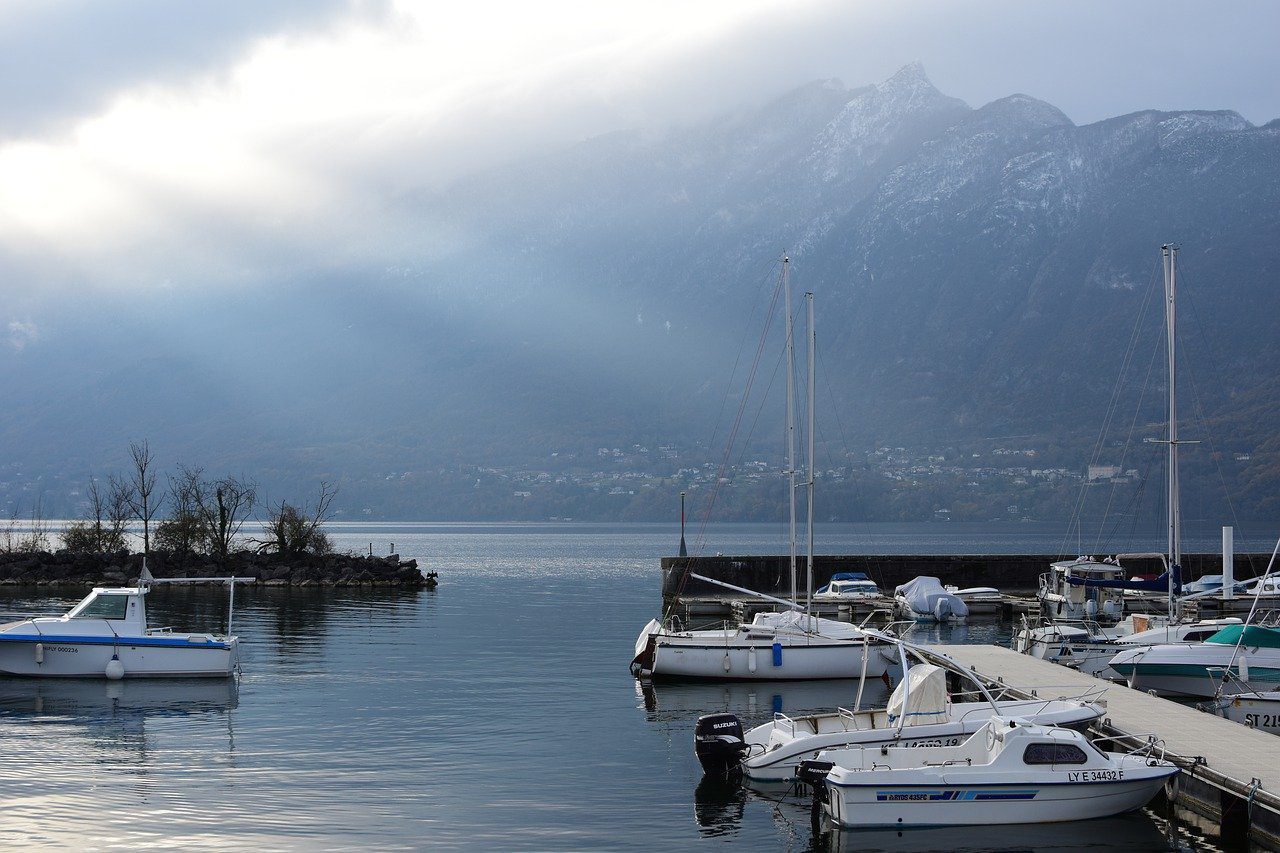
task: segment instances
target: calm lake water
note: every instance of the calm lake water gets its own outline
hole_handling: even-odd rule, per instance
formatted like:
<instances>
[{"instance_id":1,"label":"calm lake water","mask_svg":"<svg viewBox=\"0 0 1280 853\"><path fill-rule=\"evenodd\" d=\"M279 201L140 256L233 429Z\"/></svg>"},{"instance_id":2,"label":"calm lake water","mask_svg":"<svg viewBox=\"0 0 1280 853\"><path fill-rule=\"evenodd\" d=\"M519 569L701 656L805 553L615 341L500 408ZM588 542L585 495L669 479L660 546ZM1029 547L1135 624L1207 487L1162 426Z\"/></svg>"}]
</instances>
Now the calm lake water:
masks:
<instances>
[{"instance_id":1,"label":"calm lake water","mask_svg":"<svg viewBox=\"0 0 1280 853\"><path fill-rule=\"evenodd\" d=\"M236 632L241 636L244 674L235 682L75 682L0 680L0 748L6 771L0 778L0 847L339 849L710 849L726 843L749 850L915 849L1058 850L1123 846L1131 850L1214 849L1194 828L1156 810L1107 821L1043 828L899 833L814 833L807 804L763 792L703 783L691 746L693 719L722 708L753 720L852 702L853 685L838 684L638 687L627 669L637 631L660 607L657 559L674 550L674 532L665 527L454 525L368 525L335 527L339 548L387 553L390 545L441 573L440 589L420 592L260 589L237 592ZM1061 537L1045 532L948 528L831 528L820 536L826 552L1056 551ZM225 592L172 588L151 594L151 624L216 629L225 618ZM706 552L778 552L782 528L728 526L715 529L704 543ZM0 587L0 619L62 611L80 596ZM969 642L1007 641L1007 626L977 622L930 639ZM1240 549L1270 547L1244 539Z\"/></svg>"}]
</instances>

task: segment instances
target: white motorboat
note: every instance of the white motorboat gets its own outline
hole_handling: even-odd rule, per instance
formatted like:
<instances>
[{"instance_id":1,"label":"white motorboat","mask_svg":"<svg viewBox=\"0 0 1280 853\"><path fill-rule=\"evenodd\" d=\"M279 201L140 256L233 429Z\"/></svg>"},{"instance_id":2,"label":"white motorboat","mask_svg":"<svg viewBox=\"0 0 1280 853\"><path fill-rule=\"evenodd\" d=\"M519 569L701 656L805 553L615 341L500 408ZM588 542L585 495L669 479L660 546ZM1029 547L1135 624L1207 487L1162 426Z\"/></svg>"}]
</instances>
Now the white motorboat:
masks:
<instances>
[{"instance_id":1,"label":"white motorboat","mask_svg":"<svg viewBox=\"0 0 1280 853\"><path fill-rule=\"evenodd\" d=\"M958 588L952 585L946 585L945 590L964 602L970 614L981 614L998 613L1003 606L1004 598L997 588L985 587Z\"/></svg>"},{"instance_id":2,"label":"white motorboat","mask_svg":"<svg viewBox=\"0 0 1280 853\"><path fill-rule=\"evenodd\" d=\"M988 721L993 713L1026 718L1043 724L1086 728L1105 712L1105 705L1097 696L1069 699L1002 700L953 702L948 694L945 669L927 662L911 667L884 708L856 710L838 709L834 712L793 717L776 712L772 721L755 727L740 735L741 750L727 750L725 739L734 729L720 725L733 715L722 714L700 718L695 736L695 750L707 773L724 772L724 759L738 760L745 777L765 783L791 780L800 761L815 758L821 750L854 747L957 745ZM720 742L713 750L699 749L698 733L713 733Z\"/></svg>"},{"instance_id":3,"label":"white motorboat","mask_svg":"<svg viewBox=\"0 0 1280 853\"><path fill-rule=\"evenodd\" d=\"M799 777L821 785L826 813L839 825L849 827L893 826L984 825L1061 822L1112 816L1143 807L1179 769L1162 758L1154 743L1131 755L1103 752L1078 731L1037 725L1019 719L993 716L959 745L838 749L821 752L817 760L800 765Z\"/></svg>"},{"instance_id":4,"label":"white motorboat","mask_svg":"<svg viewBox=\"0 0 1280 853\"><path fill-rule=\"evenodd\" d=\"M1025 622L1015 634L1011 646L1017 652L1064 665L1105 680L1124 681L1123 677L1110 667L1110 661L1118 652L1162 644L1202 642L1226 626L1243 624L1239 618L1212 619L1193 622L1170 624L1166 617L1141 614L1131 614L1116 625L1107 629L1088 621L1079 626L1053 623L1034 626Z\"/></svg>"},{"instance_id":5,"label":"white motorboat","mask_svg":"<svg viewBox=\"0 0 1280 853\"><path fill-rule=\"evenodd\" d=\"M860 603L875 603L885 600L883 595L876 583L860 572L835 573L829 583L818 589L813 596L814 600Z\"/></svg>"},{"instance_id":6,"label":"white motorboat","mask_svg":"<svg viewBox=\"0 0 1280 853\"><path fill-rule=\"evenodd\" d=\"M964 601L944 588L938 578L929 576L921 576L895 588L895 608L902 617L923 621L945 622L950 621L964 621L968 614L968 608Z\"/></svg>"},{"instance_id":7,"label":"white motorboat","mask_svg":"<svg viewBox=\"0 0 1280 853\"><path fill-rule=\"evenodd\" d=\"M656 619L647 624L637 639L633 669L639 677L656 679L777 680L883 677L889 665L891 644L869 635L851 624L809 615L798 611L757 613L751 623L712 629L681 630L665 627Z\"/></svg>"},{"instance_id":8,"label":"white motorboat","mask_svg":"<svg viewBox=\"0 0 1280 853\"><path fill-rule=\"evenodd\" d=\"M1111 659L1110 666L1135 689L1154 691L1159 695L1204 698L1252 690L1266 691L1280 686L1280 628L1256 624L1237 624L1225 627L1201 643L1159 645L1123 651Z\"/></svg>"},{"instance_id":9,"label":"white motorboat","mask_svg":"<svg viewBox=\"0 0 1280 853\"><path fill-rule=\"evenodd\" d=\"M1055 622L1080 622L1087 619L1103 622L1116 622L1123 616L1125 607L1123 590L1083 586L1070 583L1069 579L1124 582L1128 575L1123 567L1109 559L1101 561L1082 556L1074 560L1060 561L1051 564L1050 571L1040 576L1037 595L1043 615Z\"/></svg>"},{"instance_id":10,"label":"white motorboat","mask_svg":"<svg viewBox=\"0 0 1280 853\"><path fill-rule=\"evenodd\" d=\"M245 581L238 578L153 579L144 567L137 587L98 587L65 615L57 617L37 617L0 626L0 674L16 676L104 678L111 679L146 677L229 677L236 669L238 658L238 639L230 634L230 610L227 634L188 633L167 628L147 628L146 599L152 583L226 581L234 591L234 583Z\"/></svg>"}]
</instances>

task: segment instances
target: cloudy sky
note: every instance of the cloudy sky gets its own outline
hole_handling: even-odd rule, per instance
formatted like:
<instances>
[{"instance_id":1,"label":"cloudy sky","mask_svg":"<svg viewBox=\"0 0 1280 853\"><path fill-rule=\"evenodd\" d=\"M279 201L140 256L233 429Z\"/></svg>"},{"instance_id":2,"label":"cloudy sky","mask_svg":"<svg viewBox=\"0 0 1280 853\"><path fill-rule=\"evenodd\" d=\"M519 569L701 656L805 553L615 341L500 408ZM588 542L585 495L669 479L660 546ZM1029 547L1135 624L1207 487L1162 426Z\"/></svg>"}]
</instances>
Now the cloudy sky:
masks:
<instances>
[{"instance_id":1,"label":"cloudy sky","mask_svg":"<svg viewBox=\"0 0 1280 853\"><path fill-rule=\"evenodd\" d=\"M0 0L0 285L11 299L9 315L0 310L0 328L13 348L27 348L40 335L34 304L68 290L152 292L195 286L258 287L302 265L403 262L422 247L398 216L396 200L418 188L438 186L469 171L617 128L681 123L763 100L814 78L838 77L851 87L883 79L904 63L920 59L939 89L977 105L1018 90L1050 101L1080 123L1145 108L1233 108L1257 124L1280 116L1279 4L1245 2L1211 9L1191 2L902 2L898 0L684 0L431 3L408 0L121 0Z\"/></svg>"}]
</instances>

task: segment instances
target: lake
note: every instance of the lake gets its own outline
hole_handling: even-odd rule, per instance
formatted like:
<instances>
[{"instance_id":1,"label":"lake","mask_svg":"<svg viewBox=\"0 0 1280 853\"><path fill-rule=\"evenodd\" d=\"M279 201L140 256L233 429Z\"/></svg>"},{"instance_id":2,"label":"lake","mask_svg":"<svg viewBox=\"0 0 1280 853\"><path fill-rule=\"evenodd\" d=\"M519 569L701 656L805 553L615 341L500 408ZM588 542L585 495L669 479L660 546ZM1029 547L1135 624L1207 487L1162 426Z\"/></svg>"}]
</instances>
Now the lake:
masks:
<instances>
[{"instance_id":1,"label":"lake","mask_svg":"<svg viewBox=\"0 0 1280 853\"><path fill-rule=\"evenodd\" d=\"M854 684L676 685L642 691L627 670L637 632L660 607L658 557L673 552L677 533L665 525L335 525L338 548L387 553L390 547L441 573L439 589L418 591L240 588L234 626L242 641L243 676L236 682L0 680L0 748L7 771L0 779L0 847L338 849L712 849L727 842L746 850L912 849L1077 849L1122 843L1131 850L1214 849L1194 827L1156 810L1105 821L1052 827L915 833L814 833L807 803L704 782L692 751L692 720L701 713L726 709L752 720L851 702ZM983 530L949 526L824 528L820 537L825 552L1057 551L1061 534L1039 530ZM161 587L150 596L151 624L220 630L225 619L225 591ZM708 531L704 552L779 552L782 528L725 525ZM80 598L71 591L0 587L0 618L60 612ZM925 637L936 641L1006 642L1009 626L977 622ZM1270 547L1237 534L1239 550ZM1215 549L1213 533L1187 548ZM868 693L883 702L883 686Z\"/></svg>"}]
</instances>

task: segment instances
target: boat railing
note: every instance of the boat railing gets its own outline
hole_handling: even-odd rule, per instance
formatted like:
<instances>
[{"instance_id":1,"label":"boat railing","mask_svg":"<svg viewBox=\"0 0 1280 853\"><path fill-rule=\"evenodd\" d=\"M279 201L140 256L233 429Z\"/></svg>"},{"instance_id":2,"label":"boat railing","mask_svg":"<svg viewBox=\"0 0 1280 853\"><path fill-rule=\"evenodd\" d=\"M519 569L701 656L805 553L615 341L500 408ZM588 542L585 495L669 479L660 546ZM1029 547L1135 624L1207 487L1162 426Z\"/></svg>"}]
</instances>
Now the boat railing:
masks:
<instances>
[{"instance_id":1,"label":"boat railing","mask_svg":"<svg viewBox=\"0 0 1280 853\"><path fill-rule=\"evenodd\" d=\"M794 719L779 711L775 711L773 715L773 720L775 727L785 726L789 729L792 737L795 737L796 724Z\"/></svg>"},{"instance_id":2,"label":"boat railing","mask_svg":"<svg viewBox=\"0 0 1280 853\"><path fill-rule=\"evenodd\" d=\"M1027 711L1019 713L1037 714L1045 712L1051 705L1057 702L1078 702L1082 704L1097 704L1105 709L1105 701L1103 697L1108 688L1104 687L1092 687L1079 694L1072 696L1060 696L1049 698L1034 697L1030 700L1013 700L1031 703ZM993 710L988 707L970 709L960 716L958 722L965 723L973 716L984 715L989 718ZM1039 702L1038 706L1033 703Z\"/></svg>"},{"instance_id":3,"label":"boat railing","mask_svg":"<svg viewBox=\"0 0 1280 853\"><path fill-rule=\"evenodd\" d=\"M862 727L859 724L859 718L863 716L867 717L871 722L870 728L874 729L874 711L868 711L856 712L842 707L838 707L837 712L845 731L850 731L850 725L853 731L861 731Z\"/></svg>"},{"instance_id":4,"label":"boat railing","mask_svg":"<svg viewBox=\"0 0 1280 853\"><path fill-rule=\"evenodd\" d=\"M1094 746L1109 741L1133 741L1145 737L1144 741L1124 754L1128 756L1143 757L1156 761L1162 762L1166 761L1166 746L1165 741L1154 734L1125 734L1095 738L1090 741Z\"/></svg>"}]
</instances>

